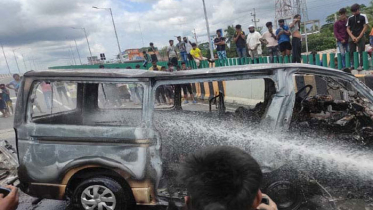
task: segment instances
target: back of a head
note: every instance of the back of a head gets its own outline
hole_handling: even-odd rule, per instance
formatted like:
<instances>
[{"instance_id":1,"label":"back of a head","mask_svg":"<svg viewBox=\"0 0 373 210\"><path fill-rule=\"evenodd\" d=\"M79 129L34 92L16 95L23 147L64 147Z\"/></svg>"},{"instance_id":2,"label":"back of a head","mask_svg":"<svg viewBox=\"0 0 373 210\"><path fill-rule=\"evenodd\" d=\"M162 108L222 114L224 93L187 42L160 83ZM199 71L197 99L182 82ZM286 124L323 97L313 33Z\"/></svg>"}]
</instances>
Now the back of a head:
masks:
<instances>
[{"instance_id":1,"label":"back of a head","mask_svg":"<svg viewBox=\"0 0 373 210\"><path fill-rule=\"evenodd\" d=\"M249 154L242 150L232 147L224 146L220 147L209 148L198 152L188 157L183 166L180 175L181 180L186 186L191 199L188 205L188 210L232 210L247 210L252 206L260 186L262 178L262 172L257 162Z\"/></svg>"}]
</instances>

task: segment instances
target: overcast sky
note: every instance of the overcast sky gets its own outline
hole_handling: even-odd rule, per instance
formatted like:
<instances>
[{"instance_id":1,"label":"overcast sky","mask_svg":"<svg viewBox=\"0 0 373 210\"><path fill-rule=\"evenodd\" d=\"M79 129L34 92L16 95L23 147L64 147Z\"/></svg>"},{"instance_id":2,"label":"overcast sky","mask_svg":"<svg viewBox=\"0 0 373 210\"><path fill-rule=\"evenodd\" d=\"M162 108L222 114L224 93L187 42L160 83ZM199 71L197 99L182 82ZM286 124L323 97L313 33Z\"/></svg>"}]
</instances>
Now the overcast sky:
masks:
<instances>
[{"instance_id":1,"label":"overcast sky","mask_svg":"<svg viewBox=\"0 0 373 210\"><path fill-rule=\"evenodd\" d=\"M51 66L72 64L71 48L78 64L80 63L75 46L74 38L76 40L83 63L87 63L87 57L89 53L83 30L75 30L71 27L86 28L93 55L99 56L100 53L105 53L108 59L114 58L118 51L110 14L107 10L100 10L92 9L92 6L112 8L122 51L131 48L138 48L153 42L159 47L167 45L169 39L177 39L173 36L181 35L187 36L192 40L192 30L196 29L199 41L206 41L206 26L203 14L202 0L1 0L0 15L2 22L0 26L0 42L3 46L12 74L18 71L13 53L13 49L21 71L45 68ZM206 0L206 3L211 32L215 32L219 28L225 28L231 24L240 24L244 26L245 32L252 21L251 13L256 7L257 17L261 21L257 24L262 27L268 21L274 21L274 0L265 1L261 0ZM340 8L351 4L352 0L308 0L308 12L310 20L317 19L324 21L325 17ZM7 73L8 71L2 51L0 57L0 73ZM354 2L368 4L370 0L354 0Z\"/></svg>"}]
</instances>

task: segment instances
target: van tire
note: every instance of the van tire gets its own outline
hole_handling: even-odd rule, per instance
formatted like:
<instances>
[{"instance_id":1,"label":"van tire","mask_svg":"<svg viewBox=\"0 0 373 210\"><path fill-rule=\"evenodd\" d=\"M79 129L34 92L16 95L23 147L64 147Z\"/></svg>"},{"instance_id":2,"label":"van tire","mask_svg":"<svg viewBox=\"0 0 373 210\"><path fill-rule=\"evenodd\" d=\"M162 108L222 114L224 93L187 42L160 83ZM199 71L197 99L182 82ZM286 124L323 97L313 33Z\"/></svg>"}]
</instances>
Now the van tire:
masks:
<instances>
[{"instance_id":1,"label":"van tire","mask_svg":"<svg viewBox=\"0 0 373 210\"><path fill-rule=\"evenodd\" d=\"M92 188L98 186L102 189L108 189L111 194L115 196L115 210L134 210L136 207L136 203L133 196L131 189L127 186L123 186L117 181L111 178L103 176L99 176L101 177L96 177L88 179L80 183L75 189L71 198L72 205L74 209L84 209L82 201L82 197L83 193Z\"/></svg>"}]
</instances>

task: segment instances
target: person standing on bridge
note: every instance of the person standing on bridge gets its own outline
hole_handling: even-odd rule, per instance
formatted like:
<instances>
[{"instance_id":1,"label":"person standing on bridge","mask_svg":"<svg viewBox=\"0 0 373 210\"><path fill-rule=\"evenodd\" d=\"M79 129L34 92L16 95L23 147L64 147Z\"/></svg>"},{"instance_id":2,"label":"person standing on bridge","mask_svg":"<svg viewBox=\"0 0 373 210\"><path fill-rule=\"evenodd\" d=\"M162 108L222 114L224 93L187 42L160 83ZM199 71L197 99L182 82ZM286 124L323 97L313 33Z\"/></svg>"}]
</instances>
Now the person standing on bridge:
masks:
<instances>
[{"instance_id":1,"label":"person standing on bridge","mask_svg":"<svg viewBox=\"0 0 373 210\"><path fill-rule=\"evenodd\" d=\"M277 29L276 33L276 37L278 41L279 47L282 54L282 56L290 56L292 48L290 41L290 36L291 34L289 30L289 27L285 25L285 23L284 19L280 19L278 22L280 27Z\"/></svg>"},{"instance_id":2,"label":"person standing on bridge","mask_svg":"<svg viewBox=\"0 0 373 210\"><path fill-rule=\"evenodd\" d=\"M302 36L300 30L301 32L301 15L297 14L296 16L295 14L293 21L289 26L292 33L292 55L292 62L295 63L301 63L301 56L302 46L301 42Z\"/></svg>"},{"instance_id":3,"label":"person standing on bridge","mask_svg":"<svg viewBox=\"0 0 373 210\"><path fill-rule=\"evenodd\" d=\"M15 91L15 95L17 96L18 94L18 90L20 86L21 82L21 79L19 74L14 74L13 77L14 80L10 82L10 83L6 85L6 87Z\"/></svg>"},{"instance_id":4,"label":"person standing on bridge","mask_svg":"<svg viewBox=\"0 0 373 210\"><path fill-rule=\"evenodd\" d=\"M178 49L180 53L181 58L183 62L187 62L188 61L187 54L186 44L183 40L182 42L181 36L179 36L177 37L178 43L176 46Z\"/></svg>"},{"instance_id":5,"label":"person standing on bridge","mask_svg":"<svg viewBox=\"0 0 373 210\"><path fill-rule=\"evenodd\" d=\"M234 41L236 44L238 58L242 58L247 56L246 47L246 40L245 33L242 29L241 25L236 25L236 31L234 35Z\"/></svg>"},{"instance_id":6,"label":"person standing on bridge","mask_svg":"<svg viewBox=\"0 0 373 210\"><path fill-rule=\"evenodd\" d=\"M363 53L365 50L365 38L364 36L366 31L368 27L368 19L366 15L360 13L360 6L359 4L355 4L351 6L351 11L353 15L348 19L347 24L347 32L350 36L349 40L350 56L353 68L354 68L354 53L356 52L356 48L358 48L358 51L360 55L360 62L359 66L357 70L362 70L363 62Z\"/></svg>"},{"instance_id":7,"label":"person standing on bridge","mask_svg":"<svg viewBox=\"0 0 373 210\"><path fill-rule=\"evenodd\" d=\"M334 33L335 37L337 40L337 45L341 54L342 60L342 67L345 68L346 66L345 60L345 56L346 52L349 52L349 44L348 42L349 36L347 32L347 19L346 12L347 12L345 8L341 8L339 11L340 17L338 21L334 23Z\"/></svg>"},{"instance_id":8,"label":"person standing on bridge","mask_svg":"<svg viewBox=\"0 0 373 210\"><path fill-rule=\"evenodd\" d=\"M152 62L158 62L158 59L156 54L157 48L153 46L155 45L152 43L150 43L150 47L148 49L148 53L151 57Z\"/></svg>"},{"instance_id":9,"label":"person standing on bridge","mask_svg":"<svg viewBox=\"0 0 373 210\"><path fill-rule=\"evenodd\" d=\"M277 38L273 31L273 27L272 22L267 22L266 25L268 31L263 34L261 41L265 44L269 54L270 58L270 62L273 63L274 61L274 57L276 56L277 58L278 54L278 43Z\"/></svg>"},{"instance_id":10,"label":"person standing on bridge","mask_svg":"<svg viewBox=\"0 0 373 210\"><path fill-rule=\"evenodd\" d=\"M225 37L222 37L222 32L221 30L217 30L216 33L217 33L217 37L214 39L214 43L216 46L217 53L218 57L221 62L221 63L225 63L225 62L227 58L226 50L226 46Z\"/></svg>"},{"instance_id":11,"label":"person standing on bridge","mask_svg":"<svg viewBox=\"0 0 373 210\"><path fill-rule=\"evenodd\" d=\"M258 58L262 55L262 48L260 39L262 37L260 33L256 31L254 26L250 24L249 28L248 28L250 33L248 34L247 39L247 47L249 51L250 56L258 62Z\"/></svg>"},{"instance_id":12,"label":"person standing on bridge","mask_svg":"<svg viewBox=\"0 0 373 210\"><path fill-rule=\"evenodd\" d=\"M167 54L169 61L174 67L178 65L178 54L176 49L178 49L174 46L174 42L173 40L169 40L170 47L169 45L167 48Z\"/></svg>"}]
</instances>

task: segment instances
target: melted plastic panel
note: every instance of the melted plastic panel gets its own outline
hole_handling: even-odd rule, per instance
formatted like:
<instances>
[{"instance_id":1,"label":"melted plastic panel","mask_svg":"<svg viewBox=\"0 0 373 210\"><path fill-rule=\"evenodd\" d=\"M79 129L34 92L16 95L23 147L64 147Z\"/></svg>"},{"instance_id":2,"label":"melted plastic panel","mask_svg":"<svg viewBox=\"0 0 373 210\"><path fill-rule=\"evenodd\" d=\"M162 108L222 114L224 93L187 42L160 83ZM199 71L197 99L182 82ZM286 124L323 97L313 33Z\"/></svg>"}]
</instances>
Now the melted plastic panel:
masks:
<instances>
[{"instance_id":1,"label":"melted plastic panel","mask_svg":"<svg viewBox=\"0 0 373 210\"><path fill-rule=\"evenodd\" d=\"M342 80L334 79L330 77L320 77L326 83L326 90L323 94L317 93L312 85L299 90L297 96L293 112L292 129L312 130L330 135L337 136L342 139L364 145L366 144L373 145L373 104L358 91L349 83Z\"/></svg>"}]
</instances>

